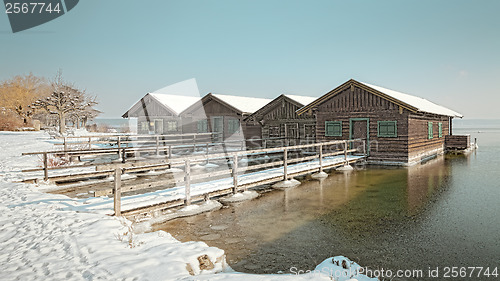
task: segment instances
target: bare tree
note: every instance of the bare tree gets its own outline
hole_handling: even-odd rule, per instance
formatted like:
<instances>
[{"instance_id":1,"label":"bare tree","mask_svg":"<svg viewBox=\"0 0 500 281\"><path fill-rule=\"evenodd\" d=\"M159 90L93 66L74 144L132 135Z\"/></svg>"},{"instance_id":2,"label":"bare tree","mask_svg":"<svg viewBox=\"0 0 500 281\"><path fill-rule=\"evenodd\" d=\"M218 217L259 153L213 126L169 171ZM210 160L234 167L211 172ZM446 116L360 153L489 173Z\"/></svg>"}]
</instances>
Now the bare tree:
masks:
<instances>
[{"instance_id":1,"label":"bare tree","mask_svg":"<svg viewBox=\"0 0 500 281\"><path fill-rule=\"evenodd\" d=\"M46 110L47 112L58 116L59 122L59 131L61 134L66 132L66 118L72 116L81 116L83 112L89 111L93 106L97 104L96 97L88 96L84 90L79 90L72 84L66 83L62 78L61 70L59 71L52 84L53 92L51 95L43 99L38 100L33 103L32 107Z\"/></svg>"}]
</instances>

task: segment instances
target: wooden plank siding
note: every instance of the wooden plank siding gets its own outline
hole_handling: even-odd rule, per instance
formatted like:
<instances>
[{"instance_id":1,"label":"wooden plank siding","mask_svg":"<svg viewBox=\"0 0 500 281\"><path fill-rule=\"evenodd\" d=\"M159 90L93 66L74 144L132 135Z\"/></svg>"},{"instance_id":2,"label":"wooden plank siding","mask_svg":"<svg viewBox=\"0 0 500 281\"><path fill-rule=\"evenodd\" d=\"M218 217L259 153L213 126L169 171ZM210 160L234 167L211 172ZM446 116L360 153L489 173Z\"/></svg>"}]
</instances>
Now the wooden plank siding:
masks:
<instances>
[{"instance_id":1,"label":"wooden plank siding","mask_svg":"<svg viewBox=\"0 0 500 281\"><path fill-rule=\"evenodd\" d=\"M316 133L318 141L324 141L348 139L353 139L353 133L351 130L351 125L358 120L363 121L367 119L369 126L368 138L369 142L369 160L376 162L380 161L389 162L408 162L408 119L409 111L405 109L401 109L398 105L357 87L346 87L343 91L322 103L315 109L316 121ZM378 121L396 121L397 131L397 137L378 137ZM326 121L340 121L342 125L342 136L326 136L325 125Z\"/></svg>"},{"instance_id":2,"label":"wooden plank siding","mask_svg":"<svg viewBox=\"0 0 500 281\"><path fill-rule=\"evenodd\" d=\"M285 95L281 95L269 103L250 116L245 120L247 125L259 126L261 129L261 138L265 139L274 138L282 138L286 139L290 142L298 144L300 142L308 139L314 141L315 139L315 119L313 116L299 115L295 112L303 106L303 105L291 99ZM268 141L267 144L271 146L281 144L283 145L283 140L277 140L275 141ZM270 130L276 130L273 132Z\"/></svg>"},{"instance_id":3,"label":"wooden plank siding","mask_svg":"<svg viewBox=\"0 0 500 281\"><path fill-rule=\"evenodd\" d=\"M323 98L321 102L313 108L312 113L316 118L316 133L318 141L323 141L347 139L352 139L354 134L353 129L356 125L359 131L360 122L369 122L369 130L367 138L369 142L369 154L368 161L376 163L400 163L404 165L410 165L421 161L428 157L443 153L445 137L450 134L450 120L448 116L412 111L378 95L371 93L369 89L358 87L352 84L347 84L334 95L327 99ZM397 135L392 137L379 135L378 129L379 121L396 121ZM342 134L337 136L327 136L325 125L327 121L336 121L342 123ZM432 138L429 138L428 122L432 122ZM441 137L438 131L441 125Z\"/></svg>"},{"instance_id":4,"label":"wooden plank siding","mask_svg":"<svg viewBox=\"0 0 500 281\"><path fill-rule=\"evenodd\" d=\"M409 140L408 144L409 148L409 163L418 162L430 156L444 153L445 145L445 136L449 134L449 126L448 117L444 116L429 114L410 114L408 122L409 122ZM432 138L430 139L428 134L429 130L429 122L432 122ZM439 123L442 123L442 132L441 137L439 137Z\"/></svg>"},{"instance_id":5,"label":"wooden plank siding","mask_svg":"<svg viewBox=\"0 0 500 281\"><path fill-rule=\"evenodd\" d=\"M242 112L237 111L220 102L216 99L212 97L206 96L199 102L189 108L180 115L183 120L183 133L198 133L198 121L203 120L207 120L207 126L208 132L215 132L212 121L214 117L222 117L223 127L223 139L231 138L246 139L254 137L260 137L260 131L258 127L251 126L247 126L243 120L245 117ZM241 130L233 134L229 133L229 123L231 119L239 120Z\"/></svg>"},{"instance_id":6,"label":"wooden plank siding","mask_svg":"<svg viewBox=\"0 0 500 281\"><path fill-rule=\"evenodd\" d=\"M155 99L148 94L145 96L128 111L124 117L131 118L129 117L134 117L138 118L137 122L138 126L138 134L147 134L151 132L159 134L177 134L182 132L181 127L181 120L176 113L169 110ZM175 121L178 125L176 130L169 130L168 125L168 121ZM140 126L146 121L150 128L146 130ZM154 126L150 126L151 122L155 123L155 120L162 120L161 122L157 122ZM162 122L162 127L157 129L156 125Z\"/></svg>"}]
</instances>

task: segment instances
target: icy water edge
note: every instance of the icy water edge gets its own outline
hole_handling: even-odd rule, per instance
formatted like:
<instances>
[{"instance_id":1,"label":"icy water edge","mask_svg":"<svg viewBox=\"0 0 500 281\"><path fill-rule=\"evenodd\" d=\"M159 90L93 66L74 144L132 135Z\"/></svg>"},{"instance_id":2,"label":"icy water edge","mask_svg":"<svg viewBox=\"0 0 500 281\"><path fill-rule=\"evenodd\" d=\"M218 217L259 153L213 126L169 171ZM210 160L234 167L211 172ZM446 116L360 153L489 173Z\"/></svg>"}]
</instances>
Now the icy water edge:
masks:
<instances>
[{"instance_id":1,"label":"icy water edge","mask_svg":"<svg viewBox=\"0 0 500 281\"><path fill-rule=\"evenodd\" d=\"M292 267L304 270L312 269L327 257L343 254L364 266L394 270L403 269L421 269L470 266L495 267L500 266L500 169L500 129L495 128L477 129L464 127L455 129L455 134L471 133L472 137L478 137L480 149L467 156L452 156L440 157L424 164L408 168L367 167L348 174L332 172L326 180L320 181L310 180L291 190L267 192L257 199L213 212L171 221L154 227L169 232L181 241L202 241L225 250L230 266L238 271L256 273L289 273Z\"/></svg>"}]
</instances>

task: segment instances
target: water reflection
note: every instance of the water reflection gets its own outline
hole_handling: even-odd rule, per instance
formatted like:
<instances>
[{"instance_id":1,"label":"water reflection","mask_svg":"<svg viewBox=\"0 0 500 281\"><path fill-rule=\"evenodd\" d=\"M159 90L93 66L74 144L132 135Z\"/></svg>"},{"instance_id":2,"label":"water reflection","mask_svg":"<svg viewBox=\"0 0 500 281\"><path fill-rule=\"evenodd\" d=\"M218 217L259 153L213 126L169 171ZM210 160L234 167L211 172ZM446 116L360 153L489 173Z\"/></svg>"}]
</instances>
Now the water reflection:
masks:
<instances>
[{"instance_id":1,"label":"water reflection","mask_svg":"<svg viewBox=\"0 0 500 281\"><path fill-rule=\"evenodd\" d=\"M455 168L461 165L469 165L469 157L440 157L424 164L406 168L369 167L346 173L332 172L328 178L321 181L312 180L304 182L301 186L285 191L272 190L264 193L259 198L214 212L168 222L154 228L166 230L182 241L200 240L225 250L229 264L236 270L244 272L265 273L287 272L292 266L302 269L311 269L325 258L342 253L361 264L375 268L379 267L396 269L405 268L425 268L442 263L450 249L448 231L439 232L435 229L450 229L450 224L442 218L450 215L436 213L449 195ZM469 250L465 249L449 256L451 262L460 261L460 255ZM440 256L435 256L432 251L440 252Z\"/></svg>"}]
</instances>

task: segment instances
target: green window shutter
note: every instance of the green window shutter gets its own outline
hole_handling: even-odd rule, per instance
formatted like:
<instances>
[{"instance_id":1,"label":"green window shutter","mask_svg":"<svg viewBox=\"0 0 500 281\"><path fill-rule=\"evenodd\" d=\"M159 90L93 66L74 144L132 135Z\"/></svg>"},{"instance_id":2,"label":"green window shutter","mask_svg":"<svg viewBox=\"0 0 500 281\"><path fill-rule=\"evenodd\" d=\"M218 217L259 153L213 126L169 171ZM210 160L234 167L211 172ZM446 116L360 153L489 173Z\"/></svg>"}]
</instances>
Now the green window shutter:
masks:
<instances>
[{"instance_id":1,"label":"green window shutter","mask_svg":"<svg viewBox=\"0 0 500 281\"><path fill-rule=\"evenodd\" d=\"M233 134L234 133L239 132L239 120L237 119L229 119L228 122L228 128L229 134Z\"/></svg>"},{"instance_id":2,"label":"green window shutter","mask_svg":"<svg viewBox=\"0 0 500 281\"><path fill-rule=\"evenodd\" d=\"M438 127L438 137L441 138L443 136L442 131L442 124L443 123L439 122Z\"/></svg>"},{"instance_id":3,"label":"green window shutter","mask_svg":"<svg viewBox=\"0 0 500 281\"><path fill-rule=\"evenodd\" d=\"M397 137L397 121L378 121L378 137Z\"/></svg>"},{"instance_id":4,"label":"green window shutter","mask_svg":"<svg viewBox=\"0 0 500 281\"><path fill-rule=\"evenodd\" d=\"M325 124L325 136L342 136L342 122L340 121L326 121Z\"/></svg>"},{"instance_id":5,"label":"green window shutter","mask_svg":"<svg viewBox=\"0 0 500 281\"><path fill-rule=\"evenodd\" d=\"M433 137L433 122L428 122L428 139L432 139Z\"/></svg>"}]
</instances>

